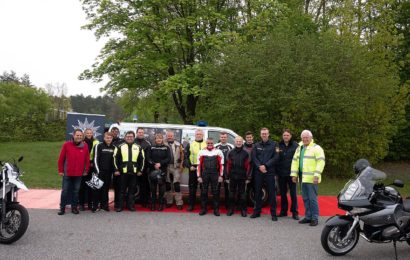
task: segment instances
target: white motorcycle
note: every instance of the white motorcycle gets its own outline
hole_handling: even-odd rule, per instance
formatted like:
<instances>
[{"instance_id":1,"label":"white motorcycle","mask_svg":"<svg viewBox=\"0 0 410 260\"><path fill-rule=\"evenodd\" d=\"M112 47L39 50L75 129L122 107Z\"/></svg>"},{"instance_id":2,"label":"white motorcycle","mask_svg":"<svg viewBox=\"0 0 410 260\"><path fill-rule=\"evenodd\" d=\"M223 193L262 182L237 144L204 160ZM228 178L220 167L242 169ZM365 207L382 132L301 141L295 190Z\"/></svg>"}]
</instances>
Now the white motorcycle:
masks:
<instances>
[{"instance_id":1,"label":"white motorcycle","mask_svg":"<svg viewBox=\"0 0 410 260\"><path fill-rule=\"evenodd\" d=\"M28 191L28 189L25 185L19 178L22 175L16 163L17 162L12 163L6 162L4 163L0 161L1 168L0 189L0 213L1 217L0 222L0 243L6 244L10 244L21 238L27 230L29 222L29 217L27 209L17 202L17 193L19 189L22 189ZM18 162L22 161L24 157L20 157Z\"/></svg>"}]
</instances>

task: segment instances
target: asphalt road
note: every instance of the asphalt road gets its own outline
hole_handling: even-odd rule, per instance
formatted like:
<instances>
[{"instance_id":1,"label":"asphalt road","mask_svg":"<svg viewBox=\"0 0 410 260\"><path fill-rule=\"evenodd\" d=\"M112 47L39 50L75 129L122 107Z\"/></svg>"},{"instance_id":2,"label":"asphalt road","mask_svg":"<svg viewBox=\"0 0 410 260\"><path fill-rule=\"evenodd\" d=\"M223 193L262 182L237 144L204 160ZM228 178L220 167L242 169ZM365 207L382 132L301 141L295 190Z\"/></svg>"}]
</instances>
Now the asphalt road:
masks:
<instances>
[{"instance_id":1,"label":"asphalt road","mask_svg":"<svg viewBox=\"0 0 410 260\"><path fill-rule=\"evenodd\" d=\"M355 249L346 256L342 257L332 257L323 250L320 243L320 236L325 218L321 218L319 226L313 227L299 224L290 218L280 218L278 222L272 222L267 214L257 219L243 218L237 214L230 217L223 215L217 218L211 214L202 217L195 214L180 213L106 212L82 212L78 215L74 215L69 212L62 216L58 216L56 210L29 210L30 218L30 225L25 235L18 241L11 245L0 245L0 259L299 259L307 259L311 260L322 259L394 259L393 244L371 244L361 239ZM400 243L398 247L399 259L410 259L410 247L405 243Z\"/></svg>"}]
</instances>

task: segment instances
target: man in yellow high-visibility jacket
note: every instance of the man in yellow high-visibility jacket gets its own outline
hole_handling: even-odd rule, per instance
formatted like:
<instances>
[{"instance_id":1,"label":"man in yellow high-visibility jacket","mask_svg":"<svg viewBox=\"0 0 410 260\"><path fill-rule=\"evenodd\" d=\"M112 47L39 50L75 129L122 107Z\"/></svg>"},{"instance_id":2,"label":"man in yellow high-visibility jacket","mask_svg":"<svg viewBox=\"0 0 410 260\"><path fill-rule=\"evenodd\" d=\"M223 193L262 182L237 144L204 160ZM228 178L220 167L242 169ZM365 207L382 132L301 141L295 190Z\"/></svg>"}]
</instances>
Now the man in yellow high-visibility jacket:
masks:
<instances>
[{"instance_id":1,"label":"man in yellow high-visibility jacket","mask_svg":"<svg viewBox=\"0 0 410 260\"><path fill-rule=\"evenodd\" d=\"M299 143L299 147L296 149L291 166L291 174L293 183L297 183L299 178L301 178L302 188L302 194L305 210L305 218L299 221L299 223L304 224L308 223L312 226L317 226L318 224L319 210L317 197L318 195L318 185L321 181L321 177L325 164L325 157L323 149L318 145L314 143L312 133L308 130L304 130L301 134L302 142Z\"/></svg>"}]
</instances>

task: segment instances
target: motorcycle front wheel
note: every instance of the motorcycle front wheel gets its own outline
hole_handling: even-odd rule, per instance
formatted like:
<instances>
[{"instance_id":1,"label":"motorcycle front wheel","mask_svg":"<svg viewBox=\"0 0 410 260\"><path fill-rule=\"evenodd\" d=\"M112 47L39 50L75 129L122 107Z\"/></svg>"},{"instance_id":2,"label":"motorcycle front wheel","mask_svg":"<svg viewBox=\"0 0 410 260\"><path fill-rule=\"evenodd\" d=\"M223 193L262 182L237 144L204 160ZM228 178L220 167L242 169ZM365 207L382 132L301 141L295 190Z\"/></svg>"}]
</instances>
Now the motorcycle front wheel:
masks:
<instances>
[{"instance_id":1,"label":"motorcycle front wheel","mask_svg":"<svg viewBox=\"0 0 410 260\"><path fill-rule=\"evenodd\" d=\"M26 231L28 227L29 221L29 216L26 208L19 204L11 204L6 206L6 214L4 223L0 223L0 243L5 244L10 244L16 241L22 237Z\"/></svg>"},{"instance_id":2,"label":"motorcycle front wheel","mask_svg":"<svg viewBox=\"0 0 410 260\"><path fill-rule=\"evenodd\" d=\"M325 226L322 231L321 238L321 242L322 246L325 250L327 252L332 255L336 256L340 256L344 255L353 250L357 243L359 239L359 233L357 229L354 229L349 239L343 240L344 236L346 235L348 230L350 229L350 224L345 226Z\"/></svg>"}]
</instances>

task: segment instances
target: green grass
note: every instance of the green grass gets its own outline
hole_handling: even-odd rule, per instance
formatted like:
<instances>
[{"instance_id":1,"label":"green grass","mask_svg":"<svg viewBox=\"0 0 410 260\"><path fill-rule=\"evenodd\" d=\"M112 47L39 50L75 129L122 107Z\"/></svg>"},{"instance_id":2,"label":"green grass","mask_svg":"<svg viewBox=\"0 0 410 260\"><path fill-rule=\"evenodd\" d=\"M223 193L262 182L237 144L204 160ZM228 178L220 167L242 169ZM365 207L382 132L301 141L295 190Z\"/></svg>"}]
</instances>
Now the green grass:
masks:
<instances>
[{"instance_id":1,"label":"green grass","mask_svg":"<svg viewBox=\"0 0 410 260\"><path fill-rule=\"evenodd\" d=\"M5 161L9 161L13 158L17 160L21 154L24 156L23 162L19 163L20 169L24 172L24 176L21 178L29 188L61 188L61 178L57 172L57 162L59 154L63 141L61 142L18 142L0 143L0 160Z\"/></svg>"},{"instance_id":2,"label":"green grass","mask_svg":"<svg viewBox=\"0 0 410 260\"><path fill-rule=\"evenodd\" d=\"M24 160L20 163L20 167L25 173L22 179L29 188L61 188L61 178L57 173L57 162L59 154L63 141L59 142L30 142L0 143L0 160L5 161L13 158L17 159L20 155L24 155ZM392 183L394 179L401 179L405 184L405 188L398 188L399 192L404 196L410 196L410 162L384 162L374 167L387 173L388 178L384 184ZM337 195L349 178L337 179L330 178L324 175L323 180L319 187L319 193L322 195ZM353 179L353 171L352 176Z\"/></svg>"}]
</instances>

